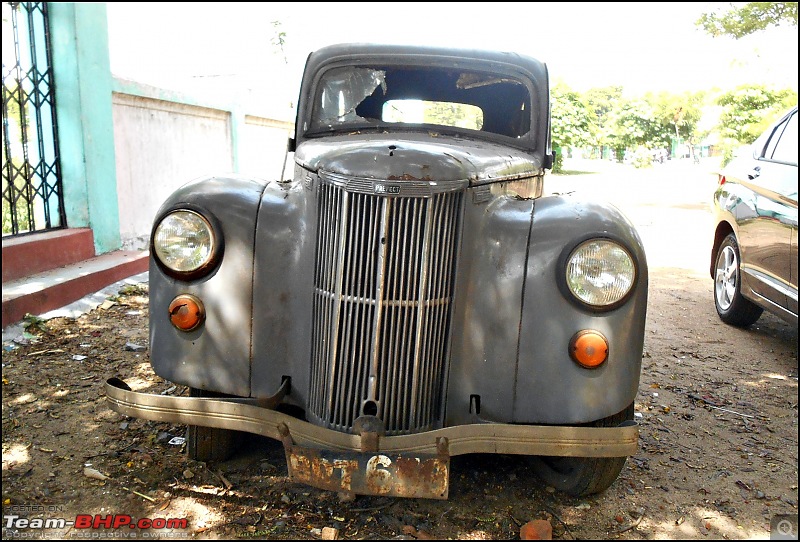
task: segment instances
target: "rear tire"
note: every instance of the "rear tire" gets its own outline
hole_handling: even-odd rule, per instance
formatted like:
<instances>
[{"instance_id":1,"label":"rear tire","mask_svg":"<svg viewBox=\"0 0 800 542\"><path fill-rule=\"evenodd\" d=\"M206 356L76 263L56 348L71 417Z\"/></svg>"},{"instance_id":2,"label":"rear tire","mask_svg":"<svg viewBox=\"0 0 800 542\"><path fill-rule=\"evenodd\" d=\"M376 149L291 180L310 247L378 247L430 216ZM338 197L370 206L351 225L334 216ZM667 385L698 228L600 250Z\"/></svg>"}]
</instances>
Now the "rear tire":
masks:
<instances>
[{"instance_id":1,"label":"rear tire","mask_svg":"<svg viewBox=\"0 0 800 542\"><path fill-rule=\"evenodd\" d=\"M210 461L222 461L232 456L241 441L237 431L199 426L188 426L186 440L188 458L203 462ZM224 395L194 388L190 388L190 397L225 397Z\"/></svg>"},{"instance_id":2,"label":"rear tire","mask_svg":"<svg viewBox=\"0 0 800 542\"><path fill-rule=\"evenodd\" d=\"M716 310L721 320L728 324L739 327L748 327L757 321L763 313L763 309L759 307L744 297L741 292L741 283L740 252L734 233L729 233L719 246L715 260L714 295Z\"/></svg>"},{"instance_id":3,"label":"rear tire","mask_svg":"<svg viewBox=\"0 0 800 542\"><path fill-rule=\"evenodd\" d=\"M558 490L573 496L584 496L605 491L616 480L625 464L627 457L601 457L593 458L550 456L539 456L531 458L533 468L536 475L546 483ZM615 427L626 421L633 420L634 414L634 406L632 402L627 408L616 414L586 425L597 427Z\"/></svg>"}]
</instances>

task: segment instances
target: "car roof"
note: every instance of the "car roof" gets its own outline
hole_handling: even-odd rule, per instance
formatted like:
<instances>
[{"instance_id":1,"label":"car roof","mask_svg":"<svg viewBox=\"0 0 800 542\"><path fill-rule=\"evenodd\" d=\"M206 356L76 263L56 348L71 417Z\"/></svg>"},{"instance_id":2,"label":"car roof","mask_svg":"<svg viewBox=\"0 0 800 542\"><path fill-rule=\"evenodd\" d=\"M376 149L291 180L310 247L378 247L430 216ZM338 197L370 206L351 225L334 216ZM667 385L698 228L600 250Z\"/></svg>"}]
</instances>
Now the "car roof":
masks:
<instances>
[{"instance_id":1,"label":"car roof","mask_svg":"<svg viewBox=\"0 0 800 542\"><path fill-rule=\"evenodd\" d=\"M351 59L355 57L365 57L379 59L389 59L399 57L417 57L421 60L427 58L484 61L494 62L517 66L529 72L536 79L547 77L547 69L545 63L532 57L513 52L478 49L466 49L432 46L380 44L370 43L342 43L323 47L311 53L308 58L307 65L307 71L313 71L320 65L340 59Z\"/></svg>"}]
</instances>

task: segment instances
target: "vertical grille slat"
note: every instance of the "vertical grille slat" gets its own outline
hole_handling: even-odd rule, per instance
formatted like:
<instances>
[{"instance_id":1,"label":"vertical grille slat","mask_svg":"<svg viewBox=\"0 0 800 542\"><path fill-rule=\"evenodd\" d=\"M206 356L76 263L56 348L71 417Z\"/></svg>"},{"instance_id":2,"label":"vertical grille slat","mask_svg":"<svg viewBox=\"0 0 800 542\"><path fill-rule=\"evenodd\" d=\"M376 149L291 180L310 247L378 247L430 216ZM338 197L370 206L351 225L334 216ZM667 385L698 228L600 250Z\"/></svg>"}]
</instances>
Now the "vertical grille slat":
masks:
<instances>
[{"instance_id":1,"label":"vertical grille slat","mask_svg":"<svg viewBox=\"0 0 800 542\"><path fill-rule=\"evenodd\" d=\"M450 280L445 271L454 264L456 246L454 242L456 215L458 209L454 208L453 201L446 201L441 211L446 214L443 220L443 233L438 239L440 245L435 253L439 259L436 266L438 275L435 284L436 288L432 297L437 300L441 299L446 295ZM432 374L441 376L443 368L443 360L446 355L447 344L446 340L447 328L449 324L449 312L443 304L434 304L429 308L435 315L435 321L431 328L431 336L433 340L433 352L444 351L445 355L435 359ZM437 382L430 382L430 386L442 386L442 381ZM437 407L432 401L427 407L432 411Z\"/></svg>"},{"instance_id":2,"label":"vertical grille slat","mask_svg":"<svg viewBox=\"0 0 800 542\"><path fill-rule=\"evenodd\" d=\"M339 346L337 356L338 379L336 383L338 394L334 394L335 400L333 406L335 425L341 426L348 417L353 398L352 393L352 387L347 383L352 380L353 371L346 370L344 366L349 358L349 349L352 336L351 332L353 315L351 308L352 301L348 299L348 294L353 294L352 273L344 271L358 269L352 263L356 257L354 244L358 238L354 230L358 227L359 221L343 221L342 230L347 234L342 245L344 249L340 269L343 273L341 277L342 287L337 297L341 299L342 309L340 313L340 327L342 331L339 338ZM352 206L354 214L358 212L358 199L354 198Z\"/></svg>"},{"instance_id":3,"label":"vertical grille slat","mask_svg":"<svg viewBox=\"0 0 800 542\"><path fill-rule=\"evenodd\" d=\"M348 304L348 318L352 320L354 327L353 332L349 327L345 332L349 342L345 359L358 359L358 346L362 324L364 305L356 301L359 297L363 297L363 279L364 267L359 265L352 268L354 272L349 275L350 279L346 292L353 298ZM344 401L344 413L343 420L352 419L355 413L357 397L353 396L353 390L358 389L358 382L362 373L358 371L348 371L348 376L346 387L348 394ZM364 245L366 241L363 234L364 222L353 221L352 226L350 243L356 243L351 254L354 262L364 262ZM363 197L355 197L354 212L363 215L365 202Z\"/></svg>"},{"instance_id":4,"label":"vertical grille slat","mask_svg":"<svg viewBox=\"0 0 800 542\"><path fill-rule=\"evenodd\" d=\"M449 322L463 191L436 194L429 197L392 197L354 192L324 180L319 184L317 250L314 278L313 325L309 417L326 427L350 433L356 419L366 412L361 410L365 404L374 404L374 414L383 420L388 435L411 433L433 428L439 413L445 363L449 342Z\"/></svg>"}]
</instances>

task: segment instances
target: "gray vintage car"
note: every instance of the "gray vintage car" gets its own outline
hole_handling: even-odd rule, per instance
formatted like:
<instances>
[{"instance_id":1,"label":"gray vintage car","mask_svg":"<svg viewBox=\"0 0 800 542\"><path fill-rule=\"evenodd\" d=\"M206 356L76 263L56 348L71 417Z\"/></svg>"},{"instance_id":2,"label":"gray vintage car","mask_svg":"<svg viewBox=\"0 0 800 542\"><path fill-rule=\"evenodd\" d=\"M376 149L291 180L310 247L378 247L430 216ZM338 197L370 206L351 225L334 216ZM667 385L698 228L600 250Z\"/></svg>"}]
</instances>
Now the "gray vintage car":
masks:
<instances>
[{"instance_id":1,"label":"gray vintage car","mask_svg":"<svg viewBox=\"0 0 800 542\"><path fill-rule=\"evenodd\" d=\"M225 457L238 430L280 439L285 447L288 474L294 481L342 493L447 499L451 456L472 453L522 454L529 456L542 480L575 496L604 491L617 477L627 457L637 451L638 433L633 411L639 380L647 304L648 270L640 238L629 220L612 205L569 195L543 197L544 172L552 166L548 72L545 63L519 54L440 48L346 44L324 48L309 55L301 86L294 137L288 142L294 175L271 181L232 175L211 176L187 183L164 202L152 229L150 276L150 352L154 373L192 390L189 396L173 397L135 392L119 377L106 381L106 393L114 410L131 416L187 424L189 455L204 460Z\"/></svg>"}]
</instances>

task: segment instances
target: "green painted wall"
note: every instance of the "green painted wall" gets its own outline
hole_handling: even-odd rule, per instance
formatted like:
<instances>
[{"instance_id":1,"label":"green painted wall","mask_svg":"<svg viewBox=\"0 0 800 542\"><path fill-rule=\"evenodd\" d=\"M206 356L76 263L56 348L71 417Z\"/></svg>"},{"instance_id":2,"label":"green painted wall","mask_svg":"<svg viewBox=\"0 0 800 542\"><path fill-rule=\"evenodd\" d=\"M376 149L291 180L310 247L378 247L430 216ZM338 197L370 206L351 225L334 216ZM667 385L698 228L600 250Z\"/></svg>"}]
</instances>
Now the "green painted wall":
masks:
<instances>
[{"instance_id":1,"label":"green painted wall","mask_svg":"<svg viewBox=\"0 0 800 542\"><path fill-rule=\"evenodd\" d=\"M48 3L59 141L67 227L90 227L94 232L95 250L98 255L121 247L117 196L112 101L112 82L108 46L107 12L105 3Z\"/></svg>"}]
</instances>

